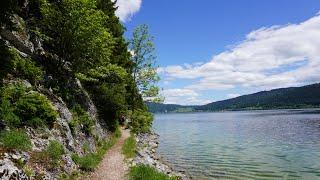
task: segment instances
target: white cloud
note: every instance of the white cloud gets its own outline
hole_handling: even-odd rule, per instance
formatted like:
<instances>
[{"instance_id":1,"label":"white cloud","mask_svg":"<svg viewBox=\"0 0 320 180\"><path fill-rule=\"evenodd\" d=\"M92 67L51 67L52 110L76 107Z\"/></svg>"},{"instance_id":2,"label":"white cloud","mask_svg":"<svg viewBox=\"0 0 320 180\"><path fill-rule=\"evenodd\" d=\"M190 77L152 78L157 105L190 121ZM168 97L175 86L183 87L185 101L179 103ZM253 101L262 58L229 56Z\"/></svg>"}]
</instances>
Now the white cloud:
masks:
<instances>
[{"instance_id":1,"label":"white cloud","mask_svg":"<svg viewBox=\"0 0 320 180\"><path fill-rule=\"evenodd\" d=\"M179 97L188 96L192 96L194 97L200 95L193 90L189 89L166 89L162 91L162 93L164 96Z\"/></svg>"},{"instance_id":2,"label":"white cloud","mask_svg":"<svg viewBox=\"0 0 320 180\"><path fill-rule=\"evenodd\" d=\"M230 98L235 98L240 96L240 94L233 93L235 94L232 93L230 94L228 94L227 97Z\"/></svg>"},{"instance_id":3,"label":"white cloud","mask_svg":"<svg viewBox=\"0 0 320 180\"><path fill-rule=\"evenodd\" d=\"M212 102L211 100L201 98L198 93L193 90L189 89L165 89L167 90L163 90L161 93L165 98L165 103L170 104L192 105L199 105L206 104Z\"/></svg>"},{"instance_id":4,"label":"white cloud","mask_svg":"<svg viewBox=\"0 0 320 180\"><path fill-rule=\"evenodd\" d=\"M188 79L193 81L193 84L185 87L189 89L198 90L231 89L235 87L257 87L263 89L267 89L299 85L316 82L320 82L320 14L299 24L289 24L281 26L264 27L249 33L244 41L232 46L231 48L213 57L209 62L198 65L194 64L178 65L165 67L161 68L162 75L167 79Z\"/></svg>"},{"instance_id":5,"label":"white cloud","mask_svg":"<svg viewBox=\"0 0 320 180\"><path fill-rule=\"evenodd\" d=\"M122 22L127 22L125 21L130 20L131 17L140 10L142 2L142 0L117 0L117 2L116 4L118 8L116 12L116 14Z\"/></svg>"}]
</instances>

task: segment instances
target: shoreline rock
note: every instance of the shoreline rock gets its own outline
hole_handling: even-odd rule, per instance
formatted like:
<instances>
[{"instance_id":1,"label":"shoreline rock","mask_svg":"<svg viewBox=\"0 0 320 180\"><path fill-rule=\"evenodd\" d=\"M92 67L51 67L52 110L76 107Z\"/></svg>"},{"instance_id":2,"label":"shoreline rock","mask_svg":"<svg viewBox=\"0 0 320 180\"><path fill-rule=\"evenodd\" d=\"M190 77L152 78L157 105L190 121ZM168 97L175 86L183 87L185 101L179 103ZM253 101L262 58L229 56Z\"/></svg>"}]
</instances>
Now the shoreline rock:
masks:
<instances>
[{"instance_id":1,"label":"shoreline rock","mask_svg":"<svg viewBox=\"0 0 320 180\"><path fill-rule=\"evenodd\" d=\"M153 167L159 171L170 176L175 176L182 180L193 179L184 172L179 172L174 170L168 163L164 161L162 157L157 154L157 150L159 143L159 135L157 134L153 131L149 132L151 133L145 133L136 135L137 151L137 156L133 159L132 160L131 165L134 166L140 164L144 164Z\"/></svg>"}]
</instances>

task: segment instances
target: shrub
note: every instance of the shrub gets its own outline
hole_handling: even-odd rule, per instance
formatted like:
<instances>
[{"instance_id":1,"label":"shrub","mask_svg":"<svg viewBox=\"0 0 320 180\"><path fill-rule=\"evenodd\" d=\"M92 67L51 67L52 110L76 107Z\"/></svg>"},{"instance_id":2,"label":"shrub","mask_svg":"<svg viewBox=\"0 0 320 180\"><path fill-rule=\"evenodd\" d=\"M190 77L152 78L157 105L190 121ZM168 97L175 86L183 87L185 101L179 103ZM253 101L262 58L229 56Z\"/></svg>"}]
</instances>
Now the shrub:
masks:
<instances>
[{"instance_id":1,"label":"shrub","mask_svg":"<svg viewBox=\"0 0 320 180\"><path fill-rule=\"evenodd\" d=\"M122 68L116 65L109 64L105 66L89 70L89 71L84 74L77 73L77 76L81 81L90 94L98 110L100 120L101 118L105 123L109 130L115 131L118 126L118 121L120 114L122 110L126 109L126 101L125 96L126 92L126 79L128 75L126 71Z\"/></svg>"},{"instance_id":2,"label":"shrub","mask_svg":"<svg viewBox=\"0 0 320 180\"><path fill-rule=\"evenodd\" d=\"M86 171L90 171L94 170L95 166L96 168L97 166L101 160L101 156L100 158L97 153L90 153L86 155L81 157L79 155L75 154L72 155L72 158L75 163L78 164L81 169Z\"/></svg>"},{"instance_id":3,"label":"shrub","mask_svg":"<svg viewBox=\"0 0 320 180\"><path fill-rule=\"evenodd\" d=\"M43 79L44 75L44 72L41 67L37 66L36 63L29 58L23 58L18 54L16 50L12 49L11 50L12 58L11 63L12 71L11 73L17 77L22 78L20 79L25 79L29 80L33 85Z\"/></svg>"},{"instance_id":4,"label":"shrub","mask_svg":"<svg viewBox=\"0 0 320 180\"><path fill-rule=\"evenodd\" d=\"M86 153L90 152L90 147L88 142L85 142L82 146L82 148L85 154Z\"/></svg>"},{"instance_id":5,"label":"shrub","mask_svg":"<svg viewBox=\"0 0 320 180\"><path fill-rule=\"evenodd\" d=\"M131 158L135 156L136 152L136 142L134 136L130 136L130 137L126 139L122 148L122 151L124 155L128 158Z\"/></svg>"},{"instance_id":6,"label":"shrub","mask_svg":"<svg viewBox=\"0 0 320 180\"><path fill-rule=\"evenodd\" d=\"M136 110L132 113L131 122L132 131L135 133L140 133L149 132L152 125L153 119L153 115L150 113L146 111L142 110L138 109L140 110Z\"/></svg>"},{"instance_id":7,"label":"shrub","mask_svg":"<svg viewBox=\"0 0 320 180\"><path fill-rule=\"evenodd\" d=\"M115 138L120 138L122 134L121 133L120 128L119 130L119 125L118 125L115 132L114 133Z\"/></svg>"},{"instance_id":8,"label":"shrub","mask_svg":"<svg viewBox=\"0 0 320 180\"><path fill-rule=\"evenodd\" d=\"M107 150L113 146L116 142L119 137L119 131L117 134L118 129L111 137L108 141L98 140L96 143L97 149L96 153L89 153L83 156L82 157L77 154L73 154L72 157L73 160L82 170L87 171L91 171L95 169L102 159ZM121 137L121 133L120 131L120 135Z\"/></svg>"},{"instance_id":9,"label":"shrub","mask_svg":"<svg viewBox=\"0 0 320 180\"><path fill-rule=\"evenodd\" d=\"M19 128L25 125L33 127L41 127L46 125L51 126L57 117L57 112L53 108L50 102L46 98L45 96L26 87L21 83L16 83L14 84L8 84L3 87L0 96L0 118L4 120L6 124L11 127L15 127Z\"/></svg>"},{"instance_id":10,"label":"shrub","mask_svg":"<svg viewBox=\"0 0 320 180\"><path fill-rule=\"evenodd\" d=\"M61 156L65 153L63 145L61 144L57 141L50 141L49 145L46 150L46 154L49 158L51 160L51 164L56 165L58 164L62 157Z\"/></svg>"},{"instance_id":11,"label":"shrub","mask_svg":"<svg viewBox=\"0 0 320 180\"><path fill-rule=\"evenodd\" d=\"M35 176L35 173L33 169L31 168L33 167L25 166L23 168L24 173L29 177Z\"/></svg>"},{"instance_id":12,"label":"shrub","mask_svg":"<svg viewBox=\"0 0 320 180\"><path fill-rule=\"evenodd\" d=\"M72 110L73 114L73 118L69 125L73 133L75 133L75 130L78 125L82 125L82 131L86 133L87 134L92 134L94 123L93 119L87 114L87 112L82 109L80 105L76 105Z\"/></svg>"},{"instance_id":13,"label":"shrub","mask_svg":"<svg viewBox=\"0 0 320 180\"><path fill-rule=\"evenodd\" d=\"M158 172L157 170L149 166L145 165L139 165L131 168L129 174L129 178L132 180L150 180L148 179L157 180L175 180L179 178L174 177L170 177L167 175L163 173Z\"/></svg>"},{"instance_id":14,"label":"shrub","mask_svg":"<svg viewBox=\"0 0 320 180\"><path fill-rule=\"evenodd\" d=\"M32 145L30 139L24 132L16 130L12 131L6 131L1 133L0 136L0 140L1 142L3 147L12 150L27 150L31 149Z\"/></svg>"},{"instance_id":15,"label":"shrub","mask_svg":"<svg viewBox=\"0 0 320 180\"><path fill-rule=\"evenodd\" d=\"M32 84L36 84L38 82L43 79L44 72L41 67L37 66L37 65L33 60L29 58L25 58L21 57L15 49L6 47L5 43L1 40L0 43L0 57L1 55L0 79L6 78L5 77L9 74L10 74L17 78L29 80Z\"/></svg>"}]
</instances>

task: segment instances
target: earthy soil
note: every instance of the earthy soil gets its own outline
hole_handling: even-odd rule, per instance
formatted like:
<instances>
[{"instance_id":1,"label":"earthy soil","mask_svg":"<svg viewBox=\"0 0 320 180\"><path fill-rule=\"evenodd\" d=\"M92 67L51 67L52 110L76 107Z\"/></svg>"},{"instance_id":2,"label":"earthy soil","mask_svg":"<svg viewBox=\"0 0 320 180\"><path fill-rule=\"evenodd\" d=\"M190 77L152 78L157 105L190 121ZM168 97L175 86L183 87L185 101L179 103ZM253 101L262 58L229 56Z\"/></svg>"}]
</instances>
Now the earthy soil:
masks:
<instances>
[{"instance_id":1,"label":"earthy soil","mask_svg":"<svg viewBox=\"0 0 320 180\"><path fill-rule=\"evenodd\" d=\"M98 167L88 178L91 180L122 180L126 179L125 177L128 170L128 167L125 162L125 158L123 154L122 153L122 147L124 143L125 139L126 139L130 136L130 132L129 129L121 129L122 135L114 146L105 154L104 158Z\"/></svg>"}]
</instances>

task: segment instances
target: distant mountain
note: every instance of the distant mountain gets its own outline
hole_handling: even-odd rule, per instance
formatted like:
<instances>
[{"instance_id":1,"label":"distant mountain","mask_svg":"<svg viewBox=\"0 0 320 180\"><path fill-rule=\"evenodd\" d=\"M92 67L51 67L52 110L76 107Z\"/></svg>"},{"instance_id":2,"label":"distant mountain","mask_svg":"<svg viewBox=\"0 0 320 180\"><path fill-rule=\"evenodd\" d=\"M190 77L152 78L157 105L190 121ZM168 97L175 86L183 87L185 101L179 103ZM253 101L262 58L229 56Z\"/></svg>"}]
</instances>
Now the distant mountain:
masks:
<instances>
[{"instance_id":1,"label":"distant mountain","mask_svg":"<svg viewBox=\"0 0 320 180\"><path fill-rule=\"evenodd\" d=\"M300 87L296 87L276 89L268 91L263 91L256 93L242 96L226 100L210 103L206 105L200 106L186 106L176 105L158 104L148 105L151 112L176 112L180 109L189 109L189 111L213 111L236 110L242 110L265 109L273 109L296 108L303 108L320 107L320 84L319 83Z\"/></svg>"},{"instance_id":2,"label":"distant mountain","mask_svg":"<svg viewBox=\"0 0 320 180\"><path fill-rule=\"evenodd\" d=\"M193 111L195 106L185 106L174 104L162 104L158 103L146 102L146 106L147 105L150 112L156 113L160 113L177 112L188 112Z\"/></svg>"}]
</instances>

